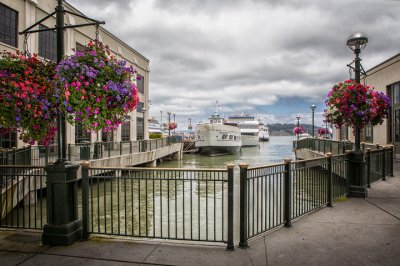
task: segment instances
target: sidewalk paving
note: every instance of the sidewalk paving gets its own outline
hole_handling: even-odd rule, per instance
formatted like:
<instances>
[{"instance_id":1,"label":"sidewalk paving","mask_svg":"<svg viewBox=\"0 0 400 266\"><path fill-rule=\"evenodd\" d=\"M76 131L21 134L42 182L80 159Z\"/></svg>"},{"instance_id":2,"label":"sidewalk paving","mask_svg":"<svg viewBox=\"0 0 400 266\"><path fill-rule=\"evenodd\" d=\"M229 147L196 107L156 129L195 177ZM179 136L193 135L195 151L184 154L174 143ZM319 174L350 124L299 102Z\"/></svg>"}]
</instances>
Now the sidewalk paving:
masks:
<instances>
[{"instance_id":1,"label":"sidewalk paving","mask_svg":"<svg viewBox=\"0 0 400 266\"><path fill-rule=\"evenodd\" d=\"M282 228L250 242L250 247L246 249L237 248L233 251L226 251L225 246L219 245L191 244L181 244L159 241L128 240L97 238L92 238L88 241L78 242L68 247L54 247L41 244L41 234L36 232L26 232L4 230L0 232L0 265L131 265L287 265L400 265L400 162L396 160L395 169L395 177L373 183L367 199L349 199L335 203L333 208L324 208L305 217L293 223L292 228Z\"/></svg>"}]
</instances>

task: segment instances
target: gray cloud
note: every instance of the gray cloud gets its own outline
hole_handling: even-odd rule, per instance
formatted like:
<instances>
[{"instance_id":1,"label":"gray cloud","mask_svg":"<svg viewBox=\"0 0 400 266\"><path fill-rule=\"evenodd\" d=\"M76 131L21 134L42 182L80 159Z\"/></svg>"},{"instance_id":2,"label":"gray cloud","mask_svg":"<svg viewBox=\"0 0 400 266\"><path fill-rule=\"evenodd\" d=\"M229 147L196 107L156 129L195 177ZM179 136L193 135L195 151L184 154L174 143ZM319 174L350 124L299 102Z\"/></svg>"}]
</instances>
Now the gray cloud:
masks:
<instances>
[{"instance_id":1,"label":"gray cloud","mask_svg":"<svg viewBox=\"0 0 400 266\"><path fill-rule=\"evenodd\" d=\"M219 100L224 106L225 112L232 111L237 112L242 110L280 121L294 119L285 115L275 113L279 104L287 106L287 113L308 113L311 100L323 109L323 101L327 92L334 83L349 77L346 65L352 61L354 56L344 43L352 31L363 31L369 38L369 44L362 54L364 68L368 69L399 52L400 34L400 21L398 17L400 10L400 1L370 0L286 0L282 1L268 0L205 1L189 0L156 0L86 1L70 0L71 3L87 15L106 21L106 28L149 59L151 64L150 83L151 113L157 116L161 110L176 112L184 122L189 114L202 121L214 109L215 101Z\"/></svg>"}]
</instances>

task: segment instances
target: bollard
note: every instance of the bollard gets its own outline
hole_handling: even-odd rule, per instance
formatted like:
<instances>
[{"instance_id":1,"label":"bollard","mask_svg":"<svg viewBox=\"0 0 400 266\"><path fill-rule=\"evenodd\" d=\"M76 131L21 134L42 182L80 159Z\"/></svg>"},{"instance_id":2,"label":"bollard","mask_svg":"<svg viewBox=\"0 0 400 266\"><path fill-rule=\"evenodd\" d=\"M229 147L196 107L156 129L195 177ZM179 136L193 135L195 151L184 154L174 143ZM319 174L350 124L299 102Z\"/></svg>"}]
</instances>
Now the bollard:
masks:
<instances>
[{"instance_id":1,"label":"bollard","mask_svg":"<svg viewBox=\"0 0 400 266\"><path fill-rule=\"evenodd\" d=\"M247 248L248 246L248 226L247 221L248 223L247 210L248 199L247 195L248 191L247 186L247 171L249 164L241 163L240 165L239 163L240 171L240 238L239 247L243 248Z\"/></svg>"},{"instance_id":2,"label":"bollard","mask_svg":"<svg viewBox=\"0 0 400 266\"><path fill-rule=\"evenodd\" d=\"M233 251L234 249L234 164L227 164L226 167L227 167L228 175L228 233L227 250L229 250Z\"/></svg>"},{"instance_id":3,"label":"bollard","mask_svg":"<svg viewBox=\"0 0 400 266\"><path fill-rule=\"evenodd\" d=\"M326 155L327 157L328 169L327 195L327 205L328 207L332 207L333 205L333 184L332 179L333 174L332 169L332 153L327 153Z\"/></svg>"},{"instance_id":4,"label":"bollard","mask_svg":"<svg viewBox=\"0 0 400 266\"><path fill-rule=\"evenodd\" d=\"M288 158L284 158L284 168L285 166L284 175L284 220L284 226L287 227L291 227L291 203L292 195L291 176L290 167L292 159Z\"/></svg>"}]
</instances>

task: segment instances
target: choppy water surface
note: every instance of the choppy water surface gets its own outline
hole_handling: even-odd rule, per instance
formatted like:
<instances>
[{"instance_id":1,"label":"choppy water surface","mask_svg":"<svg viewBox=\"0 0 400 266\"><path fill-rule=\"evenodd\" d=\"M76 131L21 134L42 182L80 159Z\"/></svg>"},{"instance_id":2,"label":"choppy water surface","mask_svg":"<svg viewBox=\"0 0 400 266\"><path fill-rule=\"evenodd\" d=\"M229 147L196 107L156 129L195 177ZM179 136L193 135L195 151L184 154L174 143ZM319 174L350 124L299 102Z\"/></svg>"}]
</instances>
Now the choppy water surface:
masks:
<instances>
[{"instance_id":1,"label":"choppy water surface","mask_svg":"<svg viewBox=\"0 0 400 266\"><path fill-rule=\"evenodd\" d=\"M212 157L196 154L183 154L183 160L179 161L168 161L159 165L159 167L172 167L195 168L224 168L227 163L231 163L235 164L242 163L248 163L252 166L264 165L283 162L283 158L290 158L294 159L294 154L292 150L294 136L272 136L269 142L260 142L259 146L255 147L243 147L240 154L236 155L228 155Z\"/></svg>"}]
</instances>

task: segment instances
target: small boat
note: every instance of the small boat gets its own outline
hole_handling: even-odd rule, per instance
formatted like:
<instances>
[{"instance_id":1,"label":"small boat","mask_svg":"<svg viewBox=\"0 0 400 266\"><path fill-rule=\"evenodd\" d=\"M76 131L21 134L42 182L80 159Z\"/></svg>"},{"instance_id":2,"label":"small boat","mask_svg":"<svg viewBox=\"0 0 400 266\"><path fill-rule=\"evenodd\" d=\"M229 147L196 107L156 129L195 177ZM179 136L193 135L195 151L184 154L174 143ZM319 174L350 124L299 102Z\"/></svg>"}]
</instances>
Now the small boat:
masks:
<instances>
[{"instance_id":1,"label":"small boat","mask_svg":"<svg viewBox=\"0 0 400 266\"><path fill-rule=\"evenodd\" d=\"M268 141L270 140L270 136L269 129L265 124L265 123L260 121L259 124L259 131L258 135L259 141Z\"/></svg>"},{"instance_id":2,"label":"small boat","mask_svg":"<svg viewBox=\"0 0 400 266\"><path fill-rule=\"evenodd\" d=\"M195 126L195 145L197 149L198 147L200 153L206 155L213 156L229 154L235 154L239 153L242 143L241 137L240 130L237 126L229 125L224 124L224 119L216 112L209 118L208 122L200 123Z\"/></svg>"}]
</instances>

